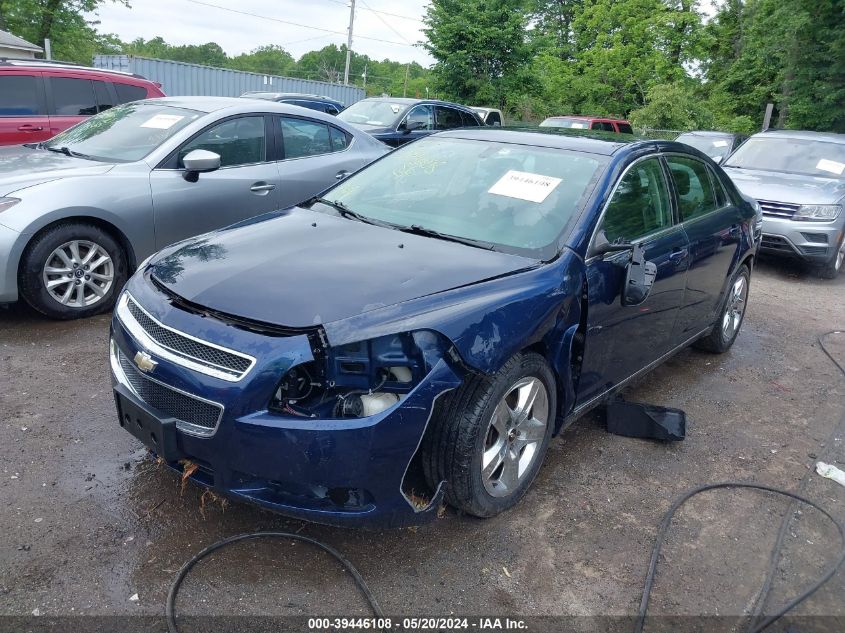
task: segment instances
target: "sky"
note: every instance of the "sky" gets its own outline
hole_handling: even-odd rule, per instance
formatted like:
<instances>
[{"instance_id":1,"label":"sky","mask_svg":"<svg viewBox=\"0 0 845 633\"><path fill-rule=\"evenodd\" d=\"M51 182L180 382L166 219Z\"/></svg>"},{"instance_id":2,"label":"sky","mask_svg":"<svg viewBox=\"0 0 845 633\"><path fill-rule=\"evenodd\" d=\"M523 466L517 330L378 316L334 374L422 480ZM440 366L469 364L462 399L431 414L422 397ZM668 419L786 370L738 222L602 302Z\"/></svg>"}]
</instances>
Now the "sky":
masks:
<instances>
[{"instance_id":1,"label":"sky","mask_svg":"<svg viewBox=\"0 0 845 633\"><path fill-rule=\"evenodd\" d=\"M297 59L304 53L332 44L345 44L350 11L347 0L132 0L130 8L111 2L104 3L97 12L88 16L99 21L98 32L115 34L125 41L160 36L169 43L176 45L216 42L231 56L250 51L259 46L270 44L281 45ZM421 20L428 0L356 0L356 13L353 32L354 36L352 50L379 60L387 58L399 62L415 61L426 67L434 61L422 48L412 45L423 39Z\"/></svg>"}]
</instances>

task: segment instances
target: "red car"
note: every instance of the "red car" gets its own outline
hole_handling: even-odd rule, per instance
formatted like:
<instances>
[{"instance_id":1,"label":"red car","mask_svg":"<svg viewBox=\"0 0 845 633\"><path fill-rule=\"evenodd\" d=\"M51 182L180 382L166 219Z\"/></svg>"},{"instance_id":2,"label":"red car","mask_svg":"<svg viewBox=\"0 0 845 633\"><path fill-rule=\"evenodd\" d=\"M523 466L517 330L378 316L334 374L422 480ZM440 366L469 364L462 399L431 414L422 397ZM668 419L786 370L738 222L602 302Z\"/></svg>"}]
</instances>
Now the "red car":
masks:
<instances>
[{"instance_id":1,"label":"red car","mask_svg":"<svg viewBox=\"0 0 845 633\"><path fill-rule=\"evenodd\" d=\"M588 116L573 115L571 116L555 116L545 119L540 125L540 127L548 127L578 129L587 129L626 134L633 134L631 124L626 120Z\"/></svg>"},{"instance_id":2,"label":"red car","mask_svg":"<svg viewBox=\"0 0 845 633\"><path fill-rule=\"evenodd\" d=\"M122 103L148 98L165 96L159 85L138 75L39 60L16 60L0 58L0 146L43 141L81 121L87 117Z\"/></svg>"}]
</instances>

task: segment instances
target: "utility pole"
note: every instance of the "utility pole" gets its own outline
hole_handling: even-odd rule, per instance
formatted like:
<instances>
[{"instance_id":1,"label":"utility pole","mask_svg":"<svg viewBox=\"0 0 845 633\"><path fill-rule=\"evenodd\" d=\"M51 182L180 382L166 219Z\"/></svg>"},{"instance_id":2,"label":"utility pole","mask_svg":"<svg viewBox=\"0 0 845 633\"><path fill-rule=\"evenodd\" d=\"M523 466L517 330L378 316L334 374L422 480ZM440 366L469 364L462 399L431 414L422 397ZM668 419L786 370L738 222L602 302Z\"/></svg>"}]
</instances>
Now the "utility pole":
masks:
<instances>
[{"instance_id":1,"label":"utility pole","mask_svg":"<svg viewBox=\"0 0 845 633\"><path fill-rule=\"evenodd\" d=\"M406 71L404 80L403 97L403 98L407 96L407 89L409 70L410 63L409 61L406 65Z\"/></svg>"},{"instance_id":2,"label":"utility pole","mask_svg":"<svg viewBox=\"0 0 845 633\"><path fill-rule=\"evenodd\" d=\"M367 75L368 64L365 63L365 68L362 76L363 78L363 88L366 89Z\"/></svg>"},{"instance_id":3,"label":"utility pole","mask_svg":"<svg viewBox=\"0 0 845 633\"><path fill-rule=\"evenodd\" d=\"M353 30L355 7L355 0L351 0L350 13L350 17L348 30L348 34L344 80L344 85L349 85L349 77L351 57L351 53L353 34Z\"/></svg>"}]
</instances>

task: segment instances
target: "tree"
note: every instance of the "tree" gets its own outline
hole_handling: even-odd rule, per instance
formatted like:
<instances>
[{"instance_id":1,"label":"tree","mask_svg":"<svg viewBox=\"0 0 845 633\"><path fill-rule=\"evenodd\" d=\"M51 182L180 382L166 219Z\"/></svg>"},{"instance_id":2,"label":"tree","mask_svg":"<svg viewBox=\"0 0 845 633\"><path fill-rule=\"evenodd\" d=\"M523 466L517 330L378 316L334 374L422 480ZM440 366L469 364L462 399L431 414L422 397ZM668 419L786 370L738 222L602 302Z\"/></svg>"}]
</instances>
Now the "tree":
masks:
<instances>
[{"instance_id":1,"label":"tree","mask_svg":"<svg viewBox=\"0 0 845 633\"><path fill-rule=\"evenodd\" d=\"M261 46L246 54L242 54L230 59L227 64L228 68L256 73L283 76L289 74L295 66L295 60L283 47L275 45Z\"/></svg>"},{"instance_id":2,"label":"tree","mask_svg":"<svg viewBox=\"0 0 845 633\"><path fill-rule=\"evenodd\" d=\"M694 90L695 84L691 81L668 84L656 84L650 87L646 96L646 105L630 113L629 117L634 127L667 130L679 130L712 129L714 125L714 117Z\"/></svg>"},{"instance_id":3,"label":"tree","mask_svg":"<svg viewBox=\"0 0 845 633\"><path fill-rule=\"evenodd\" d=\"M46 39L50 39L54 58L90 65L94 54L116 52L113 40L96 32L98 22L86 20L82 14L92 12L105 3L105 0L0 0L0 19L3 24L2 28L43 47ZM125 5L128 0L113 0Z\"/></svg>"},{"instance_id":4,"label":"tree","mask_svg":"<svg viewBox=\"0 0 845 633\"><path fill-rule=\"evenodd\" d=\"M525 0L432 0L423 19L427 27L423 30L429 40L423 45L436 60L433 70L437 88L456 100L467 103L504 106L509 92L523 90L533 79L528 70L530 51L526 36L529 16Z\"/></svg>"}]
</instances>

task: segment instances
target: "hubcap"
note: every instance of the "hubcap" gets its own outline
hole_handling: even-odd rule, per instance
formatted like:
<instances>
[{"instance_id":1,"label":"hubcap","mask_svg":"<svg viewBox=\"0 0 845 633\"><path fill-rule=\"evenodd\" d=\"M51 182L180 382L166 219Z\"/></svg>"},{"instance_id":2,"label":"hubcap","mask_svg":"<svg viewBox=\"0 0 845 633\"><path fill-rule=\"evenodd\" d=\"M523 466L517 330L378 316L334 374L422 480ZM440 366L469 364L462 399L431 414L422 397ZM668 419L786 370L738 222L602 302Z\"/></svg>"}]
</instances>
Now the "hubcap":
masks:
<instances>
[{"instance_id":1,"label":"hubcap","mask_svg":"<svg viewBox=\"0 0 845 633\"><path fill-rule=\"evenodd\" d=\"M481 462L482 480L486 491L493 497L506 497L514 492L530 470L539 453L540 446L545 436L549 418L548 392L542 382L535 377L528 377L520 380L510 388L495 409L487 429Z\"/></svg>"},{"instance_id":2,"label":"hubcap","mask_svg":"<svg viewBox=\"0 0 845 633\"><path fill-rule=\"evenodd\" d=\"M109 292L114 280L114 263L104 248L94 242L83 240L73 240L61 245L53 251L47 259L42 272L42 280L47 291L54 300L63 305L74 308L83 308L96 304Z\"/></svg>"},{"instance_id":3,"label":"hubcap","mask_svg":"<svg viewBox=\"0 0 845 633\"><path fill-rule=\"evenodd\" d=\"M733 337L741 325L746 303L748 288L746 280L744 276L740 276L735 281L728 296L727 303L722 322L722 331L724 339L728 341Z\"/></svg>"}]
</instances>

